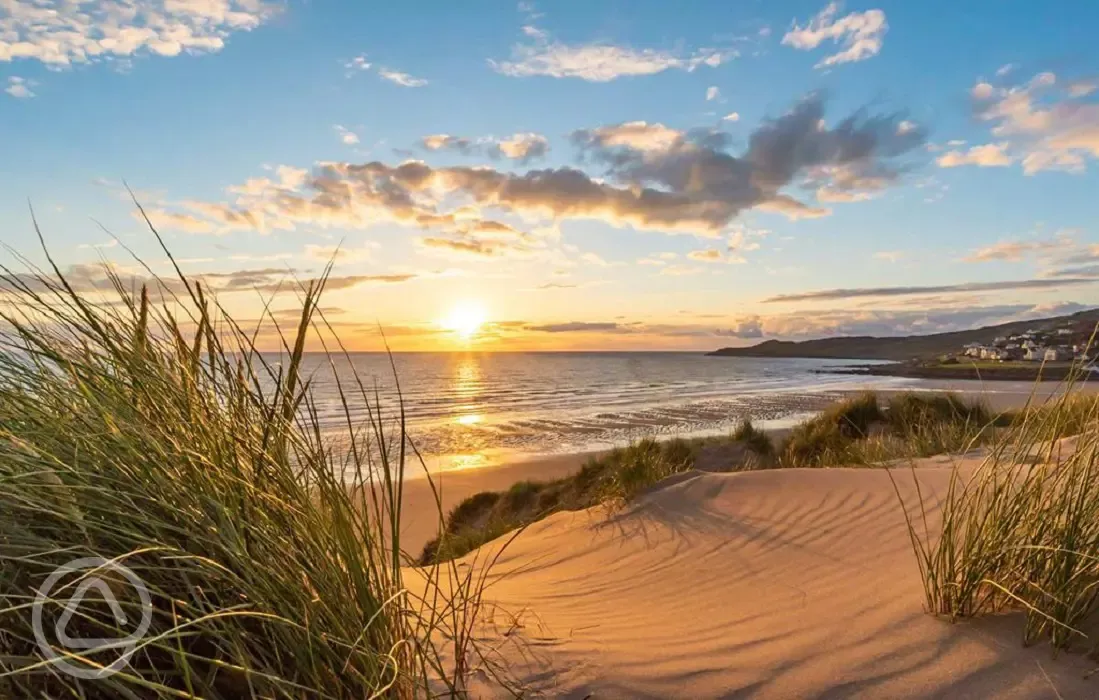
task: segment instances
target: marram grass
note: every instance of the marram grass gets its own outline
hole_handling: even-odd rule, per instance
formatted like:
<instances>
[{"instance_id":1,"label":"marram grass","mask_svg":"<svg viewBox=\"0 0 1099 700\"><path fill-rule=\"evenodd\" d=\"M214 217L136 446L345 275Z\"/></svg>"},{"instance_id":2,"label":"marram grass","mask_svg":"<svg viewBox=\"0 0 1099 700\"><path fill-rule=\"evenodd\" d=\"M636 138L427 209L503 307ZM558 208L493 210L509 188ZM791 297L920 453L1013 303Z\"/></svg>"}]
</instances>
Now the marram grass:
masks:
<instances>
[{"instance_id":1,"label":"marram grass","mask_svg":"<svg viewBox=\"0 0 1099 700\"><path fill-rule=\"evenodd\" d=\"M322 433L300 365L306 336L311 331L324 278L300 290L303 311L295 327L279 331L284 349L276 364L257 352L252 329L240 327L196 283L184 277L133 291L116 275L111 304L84 298L53 265L51 271L4 272L0 374L0 697L404 698L459 694L471 655L469 631L479 597L473 581L429 568L412 594L405 584L398 526L406 456L403 422L379 414L376 400L355 377L339 387L344 397L358 391L373 409L365 425L354 425L348 411L346 444L338 453ZM62 673L37 646L31 618L35 591L58 565L92 555L117 562L137 573L151 592L153 622L125 668L102 680L81 680ZM89 605L68 623L71 637L114 638L127 635L104 606ZM70 664L94 670L114 660L112 653L58 648ZM43 613L51 628L67 596L47 601ZM118 600L130 620L142 616L135 595Z\"/></svg>"},{"instance_id":2,"label":"marram grass","mask_svg":"<svg viewBox=\"0 0 1099 700\"><path fill-rule=\"evenodd\" d=\"M952 619L1014 610L1024 613L1023 638L1026 643L1049 642L1055 650L1073 648L1094 653L1099 650L1095 629L1099 619L1099 397L1074 391L1075 376L1068 382L1060 396L1021 411L1006 432L990 444L987 456L975 469L954 468L946 493L936 497L924 493L914 518L906 511L913 548L922 578L928 611ZM1071 447L1058 439L1075 435ZM933 500L939 503L939 514L930 507Z\"/></svg>"}]
</instances>

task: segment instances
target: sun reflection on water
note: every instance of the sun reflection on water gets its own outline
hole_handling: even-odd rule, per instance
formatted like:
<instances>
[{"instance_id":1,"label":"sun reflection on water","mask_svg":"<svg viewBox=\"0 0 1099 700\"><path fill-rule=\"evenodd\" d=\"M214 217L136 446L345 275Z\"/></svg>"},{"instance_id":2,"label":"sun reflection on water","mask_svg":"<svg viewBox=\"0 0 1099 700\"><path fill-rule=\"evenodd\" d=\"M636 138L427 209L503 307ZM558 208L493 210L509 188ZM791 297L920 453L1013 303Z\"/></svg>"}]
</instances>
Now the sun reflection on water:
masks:
<instances>
[{"instance_id":1,"label":"sun reflection on water","mask_svg":"<svg viewBox=\"0 0 1099 700\"><path fill-rule=\"evenodd\" d=\"M467 354L456 357L450 374L449 393L461 403L455 408L451 418L451 423L462 428L454 437L453 451L462 454L464 464L457 468L468 468L471 461L477 461L479 454L488 444L488 437L482 425L486 419L480 400L484 389L481 359L477 354Z\"/></svg>"}]
</instances>

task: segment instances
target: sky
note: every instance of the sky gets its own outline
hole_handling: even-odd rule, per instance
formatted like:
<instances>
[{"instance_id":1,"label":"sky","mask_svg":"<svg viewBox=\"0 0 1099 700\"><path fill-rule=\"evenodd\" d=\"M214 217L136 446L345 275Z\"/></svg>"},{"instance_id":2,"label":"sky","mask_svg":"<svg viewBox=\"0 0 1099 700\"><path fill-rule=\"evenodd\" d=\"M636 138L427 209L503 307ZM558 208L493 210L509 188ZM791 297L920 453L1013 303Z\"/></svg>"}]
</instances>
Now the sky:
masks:
<instances>
[{"instance_id":1,"label":"sky","mask_svg":"<svg viewBox=\"0 0 1099 700\"><path fill-rule=\"evenodd\" d=\"M81 292L106 295L106 265L135 286L172 270L133 200L137 200L187 275L201 281L237 319L293 316L302 287L332 264L322 304L326 317L350 349L377 350L385 337L394 350L693 350L834 335L931 333L1078 311L1099 304L1099 54L1094 39L1099 3L995 0L904 2L573 0L530 2L354 2L343 0L0 0L0 241L37 264L44 262L31 211L56 262Z\"/></svg>"}]
</instances>

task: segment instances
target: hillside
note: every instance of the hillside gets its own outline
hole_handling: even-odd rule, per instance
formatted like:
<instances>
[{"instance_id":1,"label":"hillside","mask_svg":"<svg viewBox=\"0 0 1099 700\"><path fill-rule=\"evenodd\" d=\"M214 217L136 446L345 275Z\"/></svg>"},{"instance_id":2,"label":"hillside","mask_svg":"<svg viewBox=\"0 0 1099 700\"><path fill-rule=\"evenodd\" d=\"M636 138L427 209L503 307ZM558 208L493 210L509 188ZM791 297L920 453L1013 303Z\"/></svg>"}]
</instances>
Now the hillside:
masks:
<instances>
[{"instance_id":1,"label":"hillside","mask_svg":"<svg viewBox=\"0 0 1099 700\"><path fill-rule=\"evenodd\" d=\"M806 358L882 360L902 361L931 357L956 351L969 342L990 343L997 337L1021 333L1030 330L1047 330L1063 327L1073 327L1075 338L1083 337L1085 343L1099 321L1099 308L1068 315L988 326L970 330L934 334L891 337L853 336L824 338L798 342L770 340L748 347L726 347L707 354L714 356Z\"/></svg>"}]
</instances>

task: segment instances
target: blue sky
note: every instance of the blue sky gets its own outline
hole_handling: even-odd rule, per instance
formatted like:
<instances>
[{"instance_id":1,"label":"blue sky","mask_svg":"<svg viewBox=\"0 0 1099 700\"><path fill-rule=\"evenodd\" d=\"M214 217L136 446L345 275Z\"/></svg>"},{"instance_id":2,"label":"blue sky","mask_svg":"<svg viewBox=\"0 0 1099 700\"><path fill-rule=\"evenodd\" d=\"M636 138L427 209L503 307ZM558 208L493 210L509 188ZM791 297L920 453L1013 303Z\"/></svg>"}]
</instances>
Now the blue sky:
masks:
<instances>
[{"instance_id":1,"label":"blue sky","mask_svg":"<svg viewBox=\"0 0 1099 700\"><path fill-rule=\"evenodd\" d=\"M353 347L376 348L379 321L397 348L694 348L845 333L934 332L1074 310L1099 303L1099 213L1094 196L1099 155L1099 52L1093 40L1099 5L1081 2L1045 6L1022 2L556 2L373 3L242 0L141 0L70 3L18 0L0 22L0 205L5 243L37 260L27 203L31 202L58 261L97 294L103 273L88 265L105 260L138 282L144 274L104 228L162 273L168 269L120 183L129 183L188 272L206 279L234 314L257 315L266 296L288 312L296 302L287 280L309 279L336 253L326 305ZM454 314L484 321L476 331L455 332Z\"/></svg>"}]
</instances>

